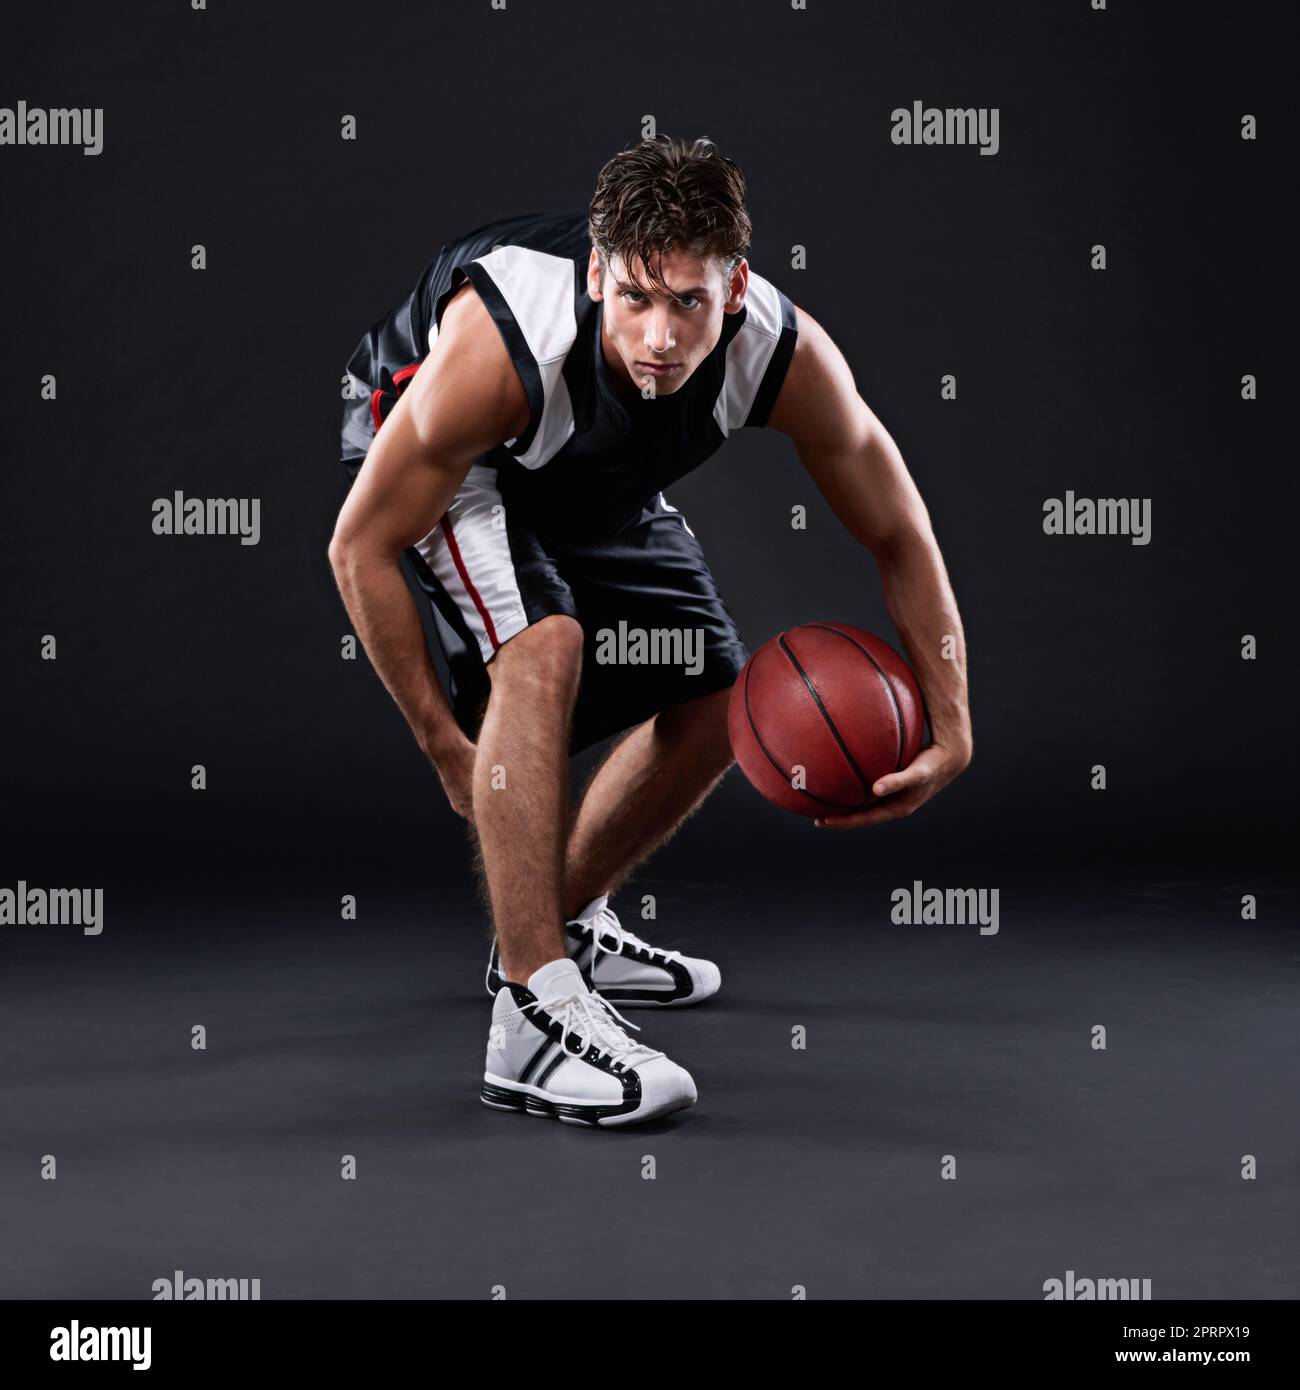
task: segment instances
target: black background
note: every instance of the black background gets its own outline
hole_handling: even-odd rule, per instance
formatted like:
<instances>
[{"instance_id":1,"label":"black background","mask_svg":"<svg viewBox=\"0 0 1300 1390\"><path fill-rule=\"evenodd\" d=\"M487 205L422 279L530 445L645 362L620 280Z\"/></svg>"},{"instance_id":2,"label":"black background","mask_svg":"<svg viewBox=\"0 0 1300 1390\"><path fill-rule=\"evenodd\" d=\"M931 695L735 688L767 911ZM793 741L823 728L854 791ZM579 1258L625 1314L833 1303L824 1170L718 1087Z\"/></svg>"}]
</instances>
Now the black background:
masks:
<instances>
[{"instance_id":1,"label":"black background","mask_svg":"<svg viewBox=\"0 0 1300 1390\"><path fill-rule=\"evenodd\" d=\"M99 853L101 878L145 857L183 873L214 854L219 879L318 855L361 874L380 847L460 865L464 848L451 815L367 663L339 659L347 623L324 554L345 481L336 460L342 366L361 332L404 293L441 240L498 215L585 205L595 170L653 114L663 131L710 135L747 170L755 229L752 263L827 326L845 350L864 396L894 433L928 503L966 624L977 754L969 773L907 826L835 839L767 809L733 772L696 850L725 872L729 826L835 873L888 848L952 845L1027 857L1165 853L1242 871L1266 866L1291 831L1292 553L1295 494L1285 398L1294 373L1294 234L1286 196L1292 111L1269 71L1288 42L1283 8L1029 4L649 6L628 10L516 0L502 13L480 3L377 7L214 4L52 8L9 53L7 90L37 104L105 107L105 150L5 148L7 265L5 540L6 768L19 823L8 843L30 879L63 882ZM693 524L751 649L788 624L834 618L892 634L871 557L842 530L782 437L749 431L669 494ZM1001 151L891 145L889 111L913 102L999 106ZM1042 500L1075 494L1152 498L1152 544L1043 535ZM151 503L173 493L262 498L262 542L154 536ZM1242 373L1258 376L1260 400L1240 400ZM1259 660L1240 660L1241 634L1259 637ZM1261 139L1239 139L1244 112L1258 116ZM189 790L192 764L208 767L208 792ZM1093 763L1107 765L1109 790L1089 790ZM1092 243L1107 245L1109 269L1089 269ZM343 113L358 117L357 142L338 138ZM58 401L39 399L44 373L58 375ZM207 246L208 270L189 269L191 244ZM793 504L809 507L808 531L790 529ZM958 400L940 401L939 380L957 375ZM58 661L38 658L45 633L58 637ZM789 269L792 245L808 247L808 269Z\"/></svg>"},{"instance_id":2,"label":"black background","mask_svg":"<svg viewBox=\"0 0 1300 1390\"><path fill-rule=\"evenodd\" d=\"M701 910L714 895L764 893L772 952L795 952L822 904L863 928L887 923L888 887L912 882L1001 887L1005 935L1020 893L1067 914L1132 891L1147 977L1158 985L1190 904L1222 937L1200 936L1206 975L1236 929L1242 892L1261 896L1261 928L1277 928L1294 832L1294 449L1288 400L1296 377L1292 7L1272 4L903 3L586 3L260 4L215 0L205 14L176 3L34 5L5 19L0 104L104 107L105 150L3 148L3 644L4 884L102 885L108 926L97 943L65 936L39 968L45 984L96 949L129 1017L146 941L206 942L236 995L282 948L303 989L340 987L320 952L346 892L414 933L474 914L464 832L367 662L339 659L347 624L325 553L345 485L337 441L343 366L365 328L405 294L441 241L498 216L585 206L597 168L653 115L661 132L711 136L748 174L755 234L751 263L830 329L919 482L946 559L969 641L975 758L968 772L913 818L875 831L826 832L767 807L736 772L651 867L652 890ZM689 518L750 647L802 620L847 620L895 638L871 558L837 523L783 437L754 430L668 493ZM1000 108L1001 152L892 145L889 112L914 102ZM180 489L188 496L261 498L262 541L153 535L151 502ZM1153 539L1045 537L1041 504L1065 493L1151 499ZM18 1050L49 1042L50 1013L14 1019ZM1241 400L1242 374L1258 376L1259 400ZM1258 117L1259 140L1240 139L1242 114ZM943 374L957 375L958 400L939 399ZM39 399L43 374L57 375L57 401ZM1259 660L1240 659L1244 633L1258 637ZM1108 790L1089 789L1093 764L1107 766ZM794 504L808 506L808 530L790 529ZM208 790L190 790L193 764L207 767ZM358 118L357 141L339 139L344 114ZM189 268L194 243L207 247L208 269ZM477 960L468 920L454 929Z\"/></svg>"}]
</instances>

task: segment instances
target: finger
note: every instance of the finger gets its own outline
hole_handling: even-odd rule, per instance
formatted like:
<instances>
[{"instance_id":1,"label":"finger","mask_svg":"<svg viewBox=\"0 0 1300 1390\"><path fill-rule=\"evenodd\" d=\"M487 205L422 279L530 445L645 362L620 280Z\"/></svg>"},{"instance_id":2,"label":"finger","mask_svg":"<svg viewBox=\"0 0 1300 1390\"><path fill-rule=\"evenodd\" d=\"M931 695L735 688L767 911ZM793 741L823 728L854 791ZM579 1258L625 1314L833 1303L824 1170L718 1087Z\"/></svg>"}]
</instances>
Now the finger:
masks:
<instances>
[{"instance_id":1,"label":"finger","mask_svg":"<svg viewBox=\"0 0 1300 1390\"><path fill-rule=\"evenodd\" d=\"M870 826L880 824L906 816L926 799L914 796L893 801L888 804L865 811L846 816L831 816L818 819L815 823L819 827L835 829L844 829Z\"/></svg>"},{"instance_id":2,"label":"finger","mask_svg":"<svg viewBox=\"0 0 1300 1390\"><path fill-rule=\"evenodd\" d=\"M892 795L920 785L930 778L929 768L919 767L914 763L906 768L879 778L872 786L872 791L875 796L882 797Z\"/></svg>"}]
</instances>

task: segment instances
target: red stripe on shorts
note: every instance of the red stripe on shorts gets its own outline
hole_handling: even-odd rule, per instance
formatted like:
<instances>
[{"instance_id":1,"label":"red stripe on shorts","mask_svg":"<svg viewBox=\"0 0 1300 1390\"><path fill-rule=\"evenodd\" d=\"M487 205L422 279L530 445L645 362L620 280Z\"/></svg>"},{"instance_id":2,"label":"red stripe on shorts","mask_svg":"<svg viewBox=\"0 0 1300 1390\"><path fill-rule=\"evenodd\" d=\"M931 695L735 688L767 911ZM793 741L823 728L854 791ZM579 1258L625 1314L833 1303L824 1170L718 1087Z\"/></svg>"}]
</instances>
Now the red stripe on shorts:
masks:
<instances>
[{"instance_id":1,"label":"red stripe on shorts","mask_svg":"<svg viewBox=\"0 0 1300 1390\"><path fill-rule=\"evenodd\" d=\"M491 617L478 591L470 579L448 518L445 514L440 524L456 569L482 620L493 651L499 650L500 644Z\"/></svg>"}]
</instances>

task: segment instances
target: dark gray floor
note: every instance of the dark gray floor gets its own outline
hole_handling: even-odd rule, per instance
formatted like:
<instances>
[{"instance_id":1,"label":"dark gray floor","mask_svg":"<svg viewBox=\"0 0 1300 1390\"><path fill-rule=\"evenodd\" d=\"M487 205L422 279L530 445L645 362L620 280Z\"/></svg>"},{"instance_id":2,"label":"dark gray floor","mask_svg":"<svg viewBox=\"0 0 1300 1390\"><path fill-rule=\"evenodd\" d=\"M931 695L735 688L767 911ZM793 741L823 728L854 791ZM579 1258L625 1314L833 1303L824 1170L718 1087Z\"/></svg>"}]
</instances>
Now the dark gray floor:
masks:
<instances>
[{"instance_id":1,"label":"dark gray floor","mask_svg":"<svg viewBox=\"0 0 1300 1390\"><path fill-rule=\"evenodd\" d=\"M151 1282L181 1267L188 1275L260 1278L263 1297L342 1297L512 1297L788 1298L798 1284L812 1297L1038 1298L1050 1277L1150 1277L1155 1298L1290 1298L1299 1294L1296 931L1277 925L1280 884L1261 925L1235 921L1234 888L1179 880L1100 892L1082 885L1003 892L1001 932L982 939L973 928L890 926L887 883L866 880L816 903L777 881L745 892L645 878L667 918L653 935L713 955L724 967L724 994L703 1010L631 1015L648 1037L695 1073L701 1102L682 1117L619 1133L593 1133L487 1110L476 1099L488 1022L479 924L467 893L430 912L423 889L364 901L361 922L340 925L331 906L288 897L239 911L156 901L92 941L60 928L5 928L0 1220L0 1295L149 1298ZM341 1155L357 1155L358 1181L339 1179ZM208 1051L189 1048L193 1023L207 1025ZM44 1153L58 1158L57 1182L39 1180ZM1242 1154L1257 1156L1259 1179L1240 1179ZM957 1181L940 1181L942 1155L957 1157ZM1094 1024L1108 1029L1106 1052L1089 1047ZM794 1025L807 1026L808 1050L791 1050ZM657 1178L642 1179L644 1155L655 1157Z\"/></svg>"}]
</instances>

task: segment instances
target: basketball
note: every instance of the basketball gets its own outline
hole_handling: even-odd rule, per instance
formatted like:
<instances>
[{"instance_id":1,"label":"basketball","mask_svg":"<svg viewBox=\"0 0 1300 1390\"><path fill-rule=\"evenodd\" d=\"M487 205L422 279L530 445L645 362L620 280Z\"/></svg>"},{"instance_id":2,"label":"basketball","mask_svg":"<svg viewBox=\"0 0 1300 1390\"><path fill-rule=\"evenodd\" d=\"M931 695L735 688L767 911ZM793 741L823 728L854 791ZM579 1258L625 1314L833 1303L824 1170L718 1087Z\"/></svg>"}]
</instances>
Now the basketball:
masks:
<instances>
[{"instance_id":1,"label":"basketball","mask_svg":"<svg viewBox=\"0 0 1300 1390\"><path fill-rule=\"evenodd\" d=\"M776 635L754 652L734 684L728 710L730 742L738 764L751 784L772 804L805 817L849 814L867 809L876 799L870 788L879 777L906 767L921 749L925 718L922 694L908 663L887 643L870 631L840 623L808 623Z\"/></svg>"}]
</instances>

